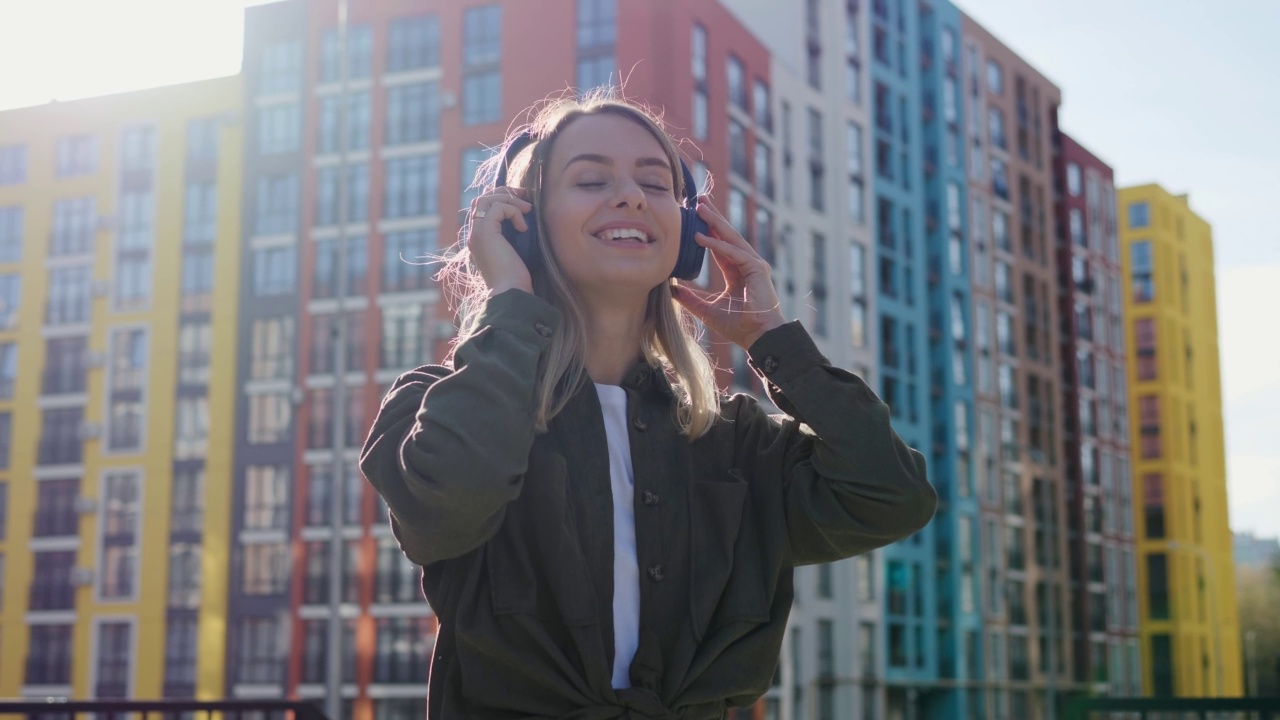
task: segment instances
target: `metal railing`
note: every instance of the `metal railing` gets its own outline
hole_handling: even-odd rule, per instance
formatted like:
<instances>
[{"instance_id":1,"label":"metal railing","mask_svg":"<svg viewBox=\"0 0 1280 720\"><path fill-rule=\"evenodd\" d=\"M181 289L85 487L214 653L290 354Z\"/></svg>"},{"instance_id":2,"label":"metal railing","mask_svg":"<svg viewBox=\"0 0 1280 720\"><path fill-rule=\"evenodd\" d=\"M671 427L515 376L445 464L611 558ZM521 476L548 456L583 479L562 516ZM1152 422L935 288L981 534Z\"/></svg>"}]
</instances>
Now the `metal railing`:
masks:
<instances>
[{"instance_id":1,"label":"metal railing","mask_svg":"<svg viewBox=\"0 0 1280 720\"><path fill-rule=\"evenodd\" d=\"M0 718L24 717L28 720L79 720L87 717L102 720L328 720L327 716L311 701L281 700L225 700L207 701L185 700L80 700L49 699L45 700L0 701Z\"/></svg>"},{"instance_id":2,"label":"metal railing","mask_svg":"<svg viewBox=\"0 0 1280 720\"><path fill-rule=\"evenodd\" d=\"M1230 719L1269 720L1280 720L1280 697L1220 698L1119 698L1095 697L1091 698L1074 698L1067 703L1065 720L1095 720L1099 718L1126 717L1138 720L1187 720L1193 718L1200 720Z\"/></svg>"}]
</instances>

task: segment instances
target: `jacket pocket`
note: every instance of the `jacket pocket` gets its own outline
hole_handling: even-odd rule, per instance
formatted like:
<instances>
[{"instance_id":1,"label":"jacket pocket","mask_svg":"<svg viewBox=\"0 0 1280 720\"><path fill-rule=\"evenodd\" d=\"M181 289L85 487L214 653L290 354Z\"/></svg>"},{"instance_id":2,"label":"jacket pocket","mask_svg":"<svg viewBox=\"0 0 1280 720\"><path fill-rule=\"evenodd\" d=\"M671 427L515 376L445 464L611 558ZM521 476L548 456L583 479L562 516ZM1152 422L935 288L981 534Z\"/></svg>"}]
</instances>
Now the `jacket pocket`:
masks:
<instances>
[{"instance_id":1,"label":"jacket pocket","mask_svg":"<svg viewBox=\"0 0 1280 720\"><path fill-rule=\"evenodd\" d=\"M567 625L582 625L597 622L594 597L587 580L585 559L571 530L568 514L566 487L566 466L562 456L548 452L534 453L524 478L520 496L508 505L501 529L486 545L485 554L494 615L518 614L547 615L554 613Z\"/></svg>"},{"instance_id":2,"label":"jacket pocket","mask_svg":"<svg viewBox=\"0 0 1280 720\"><path fill-rule=\"evenodd\" d=\"M748 481L739 470L729 470L722 480L692 481L690 486L691 536L691 598L695 631L700 638L707 632L735 623L762 623L769 619L768 594L761 565L763 558L759 551L759 537L754 524L743 520L749 515L751 504Z\"/></svg>"}]
</instances>

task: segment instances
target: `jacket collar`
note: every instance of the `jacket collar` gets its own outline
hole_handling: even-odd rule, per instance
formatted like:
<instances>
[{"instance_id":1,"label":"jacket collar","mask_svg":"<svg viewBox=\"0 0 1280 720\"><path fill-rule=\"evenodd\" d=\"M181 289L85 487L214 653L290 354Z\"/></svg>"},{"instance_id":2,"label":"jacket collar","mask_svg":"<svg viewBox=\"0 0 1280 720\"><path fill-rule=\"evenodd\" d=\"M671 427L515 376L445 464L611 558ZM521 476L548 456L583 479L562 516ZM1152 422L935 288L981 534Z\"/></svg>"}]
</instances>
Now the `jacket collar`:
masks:
<instances>
[{"instance_id":1,"label":"jacket collar","mask_svg":"<svg viewBox=\"0 0 1280 720\"><path fill-rule=\"evenodd\" d=\"M645 360L641 358L623 378L622 387L641 393L645 393L651 390L657 390L667 396L675 396L665 372L662 368L656 368L652 366Z\"/></svg>"}]
</instances>

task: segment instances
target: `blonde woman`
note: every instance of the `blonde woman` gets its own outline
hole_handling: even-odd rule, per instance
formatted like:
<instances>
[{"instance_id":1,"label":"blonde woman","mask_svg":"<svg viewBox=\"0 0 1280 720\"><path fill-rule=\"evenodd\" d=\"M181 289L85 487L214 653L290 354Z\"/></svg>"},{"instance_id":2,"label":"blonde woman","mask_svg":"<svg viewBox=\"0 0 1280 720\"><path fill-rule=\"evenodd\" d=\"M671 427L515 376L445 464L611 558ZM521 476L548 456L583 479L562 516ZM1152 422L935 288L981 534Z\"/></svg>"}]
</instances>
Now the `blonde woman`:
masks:
<instances>
[{"instance_id":1,"label":"blonde woman","mask_svg":"<svg viewBox=\"0 0 1280 720\"><path fill-rule=\"evenodd\" d=\"M858 376L829 365L801 325L783 318L767 264L704 196L682 212L686 181L675 145L652 113L632 103L604 94L549 103L507 143L529 142L527 151L500 154L486 168L491 188L473 202L463 248L442 275L460 301L461 329L450 360L403 374L387 394L363 452L360 468L389 505L393 530L408 558L424 567L423 589L440 622L429 677L428 720L490 718L714 720L761 697L771 683L792 602L794 566L848 558L910 535L930 521L937 502L921 455L904 444L890 427L888 409ZM748 395L721 396L709 360L694 334L694 319L745 350L782 416L771 416ZM689 277L690 244L707 249L726 279L726 291L711 298L672 276Z\"/></svg>"}]
</instances>

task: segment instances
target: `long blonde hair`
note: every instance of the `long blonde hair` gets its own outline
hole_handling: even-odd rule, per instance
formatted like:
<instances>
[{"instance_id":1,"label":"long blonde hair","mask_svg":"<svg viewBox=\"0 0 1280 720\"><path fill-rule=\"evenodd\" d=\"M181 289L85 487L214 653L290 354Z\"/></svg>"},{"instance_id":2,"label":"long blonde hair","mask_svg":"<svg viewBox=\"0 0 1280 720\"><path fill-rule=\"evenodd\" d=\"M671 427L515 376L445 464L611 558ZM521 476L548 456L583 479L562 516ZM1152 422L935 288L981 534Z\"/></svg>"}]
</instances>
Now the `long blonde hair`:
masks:
<instances>
[{"instance_id":1,"label":"long blonde hair","mask_svg":"<svg viewBox=\"0 0 1280 720\"><path fill-rule=\"evenodd\" d=\"M544 200L540 180L557 135L573 121L584 116L610 114L629 119L647 129L662 145L673 171L673 188L678 200L684 200L683 178L677 148L664 129L658 116L647 108L619 96L613 88L600 88L581 97L565 97L548 101L540 108L531 109L534 118L526 125L512 129L504 143L479 168L474 187L492 188L511 143L527 132L535 141L512 160L507 182L530 190L539 222L539 253L530 270L534 292L559 310L563 321L540 363L535 398L535 430L545 433L548 422L564 408L573 393L588 379L584 364L587 321L582 299L562 271L546 242L548 235L542 208ZM641 351L649 364L665 372L677 397L677 423L688 439L696 439L708 431L719 415L719 396L710 359L697 338L698 325L692 315L674 301L669 280L652 289L648 298ZM479 331L478 321L489 291L461 239L466 237L470 227L463 225L458 244L452 249L437 277L458 313L459 329L446 363L451 364L456 346Z\"/></svg>"}]
</instances>

